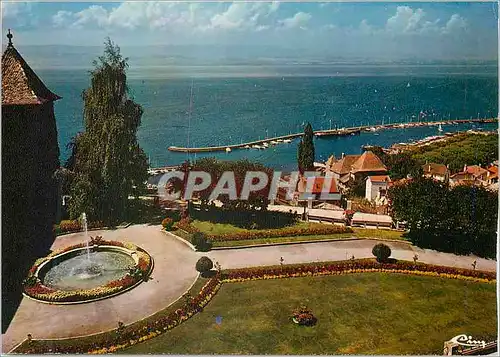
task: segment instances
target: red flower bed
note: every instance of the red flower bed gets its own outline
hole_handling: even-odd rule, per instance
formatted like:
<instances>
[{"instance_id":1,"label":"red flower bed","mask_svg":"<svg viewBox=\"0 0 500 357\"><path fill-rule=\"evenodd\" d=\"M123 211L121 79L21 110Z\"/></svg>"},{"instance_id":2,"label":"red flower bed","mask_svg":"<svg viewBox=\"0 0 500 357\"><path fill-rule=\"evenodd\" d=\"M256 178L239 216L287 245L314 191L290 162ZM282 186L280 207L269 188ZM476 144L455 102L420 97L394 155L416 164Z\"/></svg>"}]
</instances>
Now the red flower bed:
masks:
<instances>
[{"instance_id":1,"label":"red flower bed","mask_svg":"<svg viewBox=\"0 0 500 357\"><path fill-rule=\"evenodd\" d=\"M81 231L82 229L82 227L80 223L76 220L64 220L60 222L59 227L59 228L62 233L67 232Z\"/></svg>"},{"instance_id":2,"label":"red flower bed","mask_svg":"<svg viewBox=\"0 0 500 357\"><path fill-rule=\"evenodd\" d=\"M140 270L146 273L149 268L149 264L143 257L139 258L138 265L137 265Z\"/></svg>"},{"instance_id":3,"label":"red flower bed","mask_svg":"<svg viewBox=\"0 0 500 357\"><path fill-rule=\"evenodd\" d=\"M45 286L43 285L39 282L36 283L36 284L30 287L26 287L25 290L25 291L28 295L47 294L55 292L56 290L53 289Z\"/></svg>"},{"instance_id":4,"label":"red flower bed","mask_svg":"<svg viewBox=\"0 0 500 357\"><path fill-rule=\"evenodd\" d=\"M57 225L53 225L53 230L54 234L62 234L75 232L79 232L83 230L83 228L78 220L63 220ZM105 227L104 222L100 221L88 222L88 229L99 229Z\"/></svg>"},{"instance_id":5,"label":"red flower bed","mask_svg":"<svg viewBox=\"0 0 500 357\"><path fill-rule=\"evenodd\" d=\"M373 260L358 260L356 261L345 261L334 263L317 263L305 265L286 265L278 267L268 267L248 268L225 271L222 278L224 280L235 280L260 279L268 277L288 277L304 275L318 275L333 274L358 270L369 270L400 271L414 272L435 273L443 275L460 276L492 281L496 279L496 274L493 272L479 271L433 265L421 264L416 264L405 261L394 263L379 263Z\"/></svg>"},{"instance_id":6,"label":"red flower bed","mask_svg":"<svg viewBox=\"0 0 500 357\"><path fill-rule=\"evenodd\" d=\"M112 281L107 284L106 283L106 287L111 287L109 288L118 287L127 287L133 285L136 281L137 280L132 277L133 276L127 275L122 278L118 280Z\"/></svg>"},{"instance_id":7,"label":"red flower bed","mask_svg":"<svg viewBox=\"0 0 500 357\"><path fill-rule=\"evenodd\" d=\"M188 217L184 218L183 218L179 221L175 223L175 226L179 229L181 229L189 233L193 234L197 232L199 232L199 230L191 225L191 219Z\"/></svg>"}]
</instances>

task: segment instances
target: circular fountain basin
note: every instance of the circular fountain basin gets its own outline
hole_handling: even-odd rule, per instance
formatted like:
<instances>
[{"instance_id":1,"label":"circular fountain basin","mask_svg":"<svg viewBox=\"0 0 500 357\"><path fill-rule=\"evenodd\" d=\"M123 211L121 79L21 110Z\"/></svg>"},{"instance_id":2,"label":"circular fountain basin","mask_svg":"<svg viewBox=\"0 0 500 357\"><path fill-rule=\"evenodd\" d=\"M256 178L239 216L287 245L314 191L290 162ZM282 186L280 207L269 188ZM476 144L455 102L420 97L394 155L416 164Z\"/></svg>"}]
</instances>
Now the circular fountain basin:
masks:
<instances>
[{"instance_id":1,"label":"circular fountain basin","mask_svg":"<svg viewBox=\"0 0 500 357\"><path fill-rule=\"evenodd\" d=\"M121 294L135 287L148 278L153 268L154 263L152 257L144 250L130 243L125 247L124 243L109 241L102 241L102 243L91 245L88 249L79 245L67 248L58 253L53 254L43 258L33 266L26 280L23 295L35 300L52 304L77 304L95 301Z\"/></svg>"},{"instance_id":2,"label":"circular fountain basin","mask_svg":"<svg viewBox=\"0 0 500 357\"><path fill-rule=\"evenodd\" d=\"M45 286L59 290L68 291L83 289L91 289L105 285L110 282L124 277L128 272L130 268L136 266L136 261L132 258L131 254L117 247L103 247L99 248L92 248L88 255L86 248L77 249L61 256L57 256L41 267L37 275Z\"/></svg>"}]
</instances>

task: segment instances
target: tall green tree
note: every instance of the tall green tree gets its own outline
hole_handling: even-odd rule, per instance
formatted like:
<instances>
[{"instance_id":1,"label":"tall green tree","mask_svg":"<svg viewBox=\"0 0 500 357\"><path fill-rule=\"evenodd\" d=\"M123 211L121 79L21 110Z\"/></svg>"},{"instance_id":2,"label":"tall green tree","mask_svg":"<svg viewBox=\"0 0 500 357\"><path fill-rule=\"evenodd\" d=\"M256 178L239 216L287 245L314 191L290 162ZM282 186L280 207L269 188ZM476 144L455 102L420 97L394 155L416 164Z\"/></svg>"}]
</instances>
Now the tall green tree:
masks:
<instances>
[{"instance_id":1,"label":"tall green tree","mask_svg":"<svg viewBox=\"0 0 500 357\"><path fill-rule=\"evenodd\" d=\"M457 186L450 189L446 184L430 179L421 178L394 185L388 192L392 207L392 215L397 220L407 222L409 230L408 237L414 245L424 248L429 248L459 254L475 254L479 256L491 258L496 256L496 235L498 211L498 205L497 194L478 186Z\"/></svg>"},{"instance_id":2,"label":"tall green tree","mask_svg":"<svg viewBox=\"0 0 500 357\"><path fill-rule=\"evenodd\" d=\"M273 176L273 171L269 168L259 163L250 161L246 159L231 161L218 160L214 158L209 157L200 159L193 163L186 162L181 169L185 172L184 182L182 184L181 192L184 194L189 172L190 171L199 171L209 173L211 177L211 183L207 188L197 193L202 203L202 207L211 204L209 198L224 172L233 172L234 174L237 196L241 198L241 194L247 172L263 172L267 176L268 182L266 186L260 190L251 192L248 199L242 200L240 199L232 200L226 195L220 195L217 199L222 203L224 208L231 209L258 210L266 210L269 203L268 197L271 183ZM258 181L254 180L254 184Z\"/></svg>"},{"instance_id":3,"label":"tall green tree","mask_svg":"<svg viewBox=\"0 0 500 357\"><path fill-rule=\"evenodd\" d=\"M297 154L298 162L298 167L300 172L303 173L306 171L314 171L315 151L313 140L314 136L313 130L311 124L307 123L304 130L304 134L298 146L298 156Z\"/></svg>"},{"instance_id":4,"label":"tall green tree","mask_svg":"<svg viewBox=\"0 0 500 357\"><path fill-rule=\"evenodd\" d=\"M145 154L137 142L137 133L143 111L140 105L129 99L126 72L128 67L127 60L120 53L120 48L107 38L105 42L104 54L94 61L94 69L90 71L91 86L83 92L85 131L75 138L72 188L71 188L70 215L77 218L84 211L91 220L101 220L110 224L115 224L126 217L129 202L128 197L137 192L137 188L143 186L147 178L148 161Z\"/></svg>"}]
</instances>

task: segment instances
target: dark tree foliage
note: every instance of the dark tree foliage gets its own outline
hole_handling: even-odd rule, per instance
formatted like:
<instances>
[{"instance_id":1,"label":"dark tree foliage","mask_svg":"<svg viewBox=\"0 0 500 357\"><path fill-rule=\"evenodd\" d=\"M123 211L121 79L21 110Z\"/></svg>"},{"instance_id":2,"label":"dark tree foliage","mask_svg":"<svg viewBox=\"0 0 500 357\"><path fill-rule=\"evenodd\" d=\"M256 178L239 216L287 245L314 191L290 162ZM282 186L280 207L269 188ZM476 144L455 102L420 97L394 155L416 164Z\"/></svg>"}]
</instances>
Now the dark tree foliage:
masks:
<instances>
[{"instance_id":1,"label":"dark tree foliage","mask_svg":"<svg viewBox=\"0 0 500 357\"><path fill-rule=\"evenodd\" d=\"M450 189L447 185L431 179L420 178L404 183L397 184L390 189L388 194L392 204L392 215L397 220L406 221L409 229L408 238L416 245L423 248L429 248L459 254L468 254L472 253L484 257L493 258L496 254L496 237L498 206L497 194L478 186L457 186Z\"/></svg>"},{"instance_id":2,"label":"dark tree foliage","mask_svg":"<svg viewBox=\"0 0 500 357\"><path fill-rule=\"evenodd\" d=\"M366 181L362 180L363 179L359 179L357 180L350 180L347 185L348 190L345 196L348 198L364 197L365 193Z\"/></svg>"},{"instance_id":3,"label":"dark tree foliage","mask_svg":"<svg viewBox=\"0 0 500 357\"><path fill-rule=\"evenodd\" d=\"M410 153L406 152L396 153L398 154L387 155L385 164L388 169L388 173L392 180L396 180L409 177L415 178L416 177L420 177L423 173L422 167L422 163L418 160L413 157Z\"/></svg>"},{"instance_id":4,"label":"dark tree foliage","mask_svg":"<svg viewBox=\"0 0 500 357\"><path fill-rule=\"evenodd\" d=\"M269 202L268 196L273 175L273 170L259 163L255 163L248 160L226 161L218 160L214 158L202 158L193 163L185 162L181 168L185 173L184 181L182 185L182 195L184 195L189 171L201 171L209 173L211 177L211 184L204 190L197 192L204 208L210 204L210 196L224 172L233 172L235 180L237 198L240 198L242 189L247 172L252 171L264 172L267 176L268 180L268 184L262 189L258 191L250 193L248 200L231 200L228 195L220 195L217 199L222 202L224 209L243 210L267 209ZM251 183L256 184L257 178ZM174 184L178 188L178 182Z\"/></svg>"},{"instance_id":5,"label":"dark tree foliage","mask_svg":"<svg viewBox=\"0 0 500 357\"><path fill-rule=\"evenodd\" d=\"M74 172L76 160L77 146L78 137L81 136L81 133L76 134L78 135L72 137L70 141L65 147L71 151L70 155L64 164L64 168Z\"/></svg>"},{"instance_id":6,"label":"dark tree foliage","mask_svg":"<svg viewBox=\"0 0 500 357\"><path fill-rule=\"evenodd\" d=\"M90 220L101 220L112 225L125 218L129 206L128 197L138 192L133 188L142 187L147 178L147 157L137 143L136 133L141 121L142 107L127 97L128 90L126 77L127 59L122 57L119 48L108 38L105 43L104 54L93 63L95 68L90 72L91 86L83 92L85 131L76 137L73 146L76 150L73 166L74 175L71 192L70 213L73 218L85 211Z\"/></svg>"},{"instance_id":7,"label":"dark tree foliage","mask_svg":"<svg viewBox=\"0 0 500 357\"><path fill-rule=\"evenodd\" d=\"M375 146L370 148L373 153L378 156L387 168L388 170L388 174L392 180L398 180L403 178L412 177L418 177L422 175L422 167L423 162L414 157L414 155L410 152L402 152L394 154L387 154L381 146Z\"/></svg>"},{"instance_id":8,"label":"dark tree foliage","mask_svg":"<svg viewBox=\"0 0 500 357\"><path fill-rule=\"evenodd\" d=\"M498 135L492 134L488 135L464 133L443 142L439 142L412 150L412 156L423 164L427 161L447 165L449 165L449 169L453 172L457 172L462 170L464 165L488 165L493 161L498 159L499 142Z\"/></svg>"},{"instance_id":9,"label":"dark tree foliage","mask_svg":"<svg viewBox=\"0 0 500 357\"><path fill-rule=\"evenodd\" d=\"M302 139L298 145L298 156L297 154L298 162L298 167L300 172L303 173L306 171L314 171L315 151L313 140L314 136L313 130L311 124L307 123L304 130L304 134Z\"/></svg>"}]
</instances>

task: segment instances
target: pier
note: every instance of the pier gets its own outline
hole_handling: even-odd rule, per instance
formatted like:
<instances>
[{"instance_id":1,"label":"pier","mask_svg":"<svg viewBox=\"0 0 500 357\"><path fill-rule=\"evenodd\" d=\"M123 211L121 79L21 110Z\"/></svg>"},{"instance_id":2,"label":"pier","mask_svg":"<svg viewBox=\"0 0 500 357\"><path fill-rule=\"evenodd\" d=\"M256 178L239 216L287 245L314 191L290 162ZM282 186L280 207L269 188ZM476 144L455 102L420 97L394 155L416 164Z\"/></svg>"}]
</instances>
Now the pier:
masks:
<instances>
[{"instance_id":1,"label":"pier","mask_svg":"<svg viewBox=\"0 0 500 357\"><path fill-rule=\"evenodd\" d=\"M427 122L421 122L399 123L372 125L361 126L337 129L321 130L314 131L314 135L318 137L331 136L340 136L355 135L359 134L363 131L374 132L385 129L406 128L459 124L468 123L493 123L498 121L497 117L485 119L463 119ZM220 146L198 147L189 148L183 147L170 146L167 150L175 152L194 153L204 152L231 151L235 149L249 149L256 145L260 150L275 144L288 143L293 139L303 136L303 132L296 133L258 140L237 144L232 144ZM268 145L261 148L260 145Z\"/></svg>"}]
</instances>

